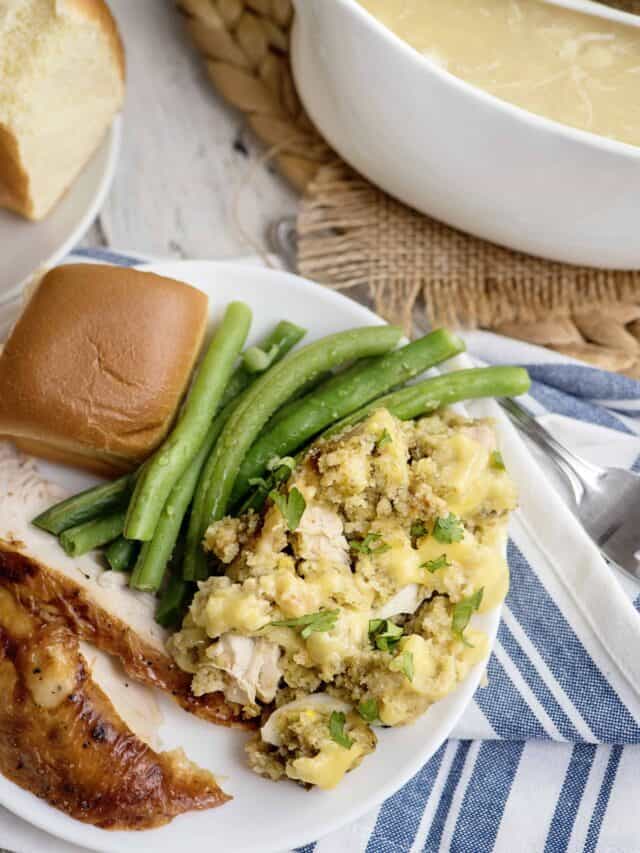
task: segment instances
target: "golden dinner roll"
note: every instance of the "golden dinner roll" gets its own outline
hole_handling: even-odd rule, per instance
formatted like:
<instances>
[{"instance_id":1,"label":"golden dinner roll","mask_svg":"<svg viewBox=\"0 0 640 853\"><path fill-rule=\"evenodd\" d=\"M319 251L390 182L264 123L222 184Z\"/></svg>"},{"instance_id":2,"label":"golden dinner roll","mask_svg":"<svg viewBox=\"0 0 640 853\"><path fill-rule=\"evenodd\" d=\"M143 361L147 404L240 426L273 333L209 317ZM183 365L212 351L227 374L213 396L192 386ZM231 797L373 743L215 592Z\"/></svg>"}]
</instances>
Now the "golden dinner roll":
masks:
<instances>
[{"instance_id":1,"label":"golden dinner roll","mask_svg":"<svg viewBox=\"0 0 640 853\"><path fill-rule=\"evenodd\" d=\"M187 386L203 340L208 315L206 295L191 286L150 273L109 265L71 264L46 273L14 329L0 357L0 433L28 453L107 475L132 469L157 447L169 430Z\"/></svg>"},{"instance_id":2,"label":"golden dinner roll","mask_svg":"<svg viewBox=\"0 0 640 853\"><path fill-rule=\"evenodd\" d=\"M47 215L93 154L123 101L125 69L124 50L115 22L104 0L0 0L0 205L35 220Z\"/></svg>"}]
</instances>

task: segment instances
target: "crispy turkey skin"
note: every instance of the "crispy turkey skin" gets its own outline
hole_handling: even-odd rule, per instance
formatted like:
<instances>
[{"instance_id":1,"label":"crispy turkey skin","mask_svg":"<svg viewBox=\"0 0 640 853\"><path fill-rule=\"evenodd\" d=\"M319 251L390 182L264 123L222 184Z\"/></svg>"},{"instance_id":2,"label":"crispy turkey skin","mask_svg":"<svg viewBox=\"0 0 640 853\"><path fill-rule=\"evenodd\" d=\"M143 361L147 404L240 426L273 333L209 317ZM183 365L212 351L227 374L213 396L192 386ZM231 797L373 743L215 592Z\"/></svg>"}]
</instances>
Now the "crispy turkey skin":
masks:
<instances>
[{"instance_id":1,"label":"crispy turkey skin","mask_svg":"<svg viewBox=\"0 0 640 853\"><path fill-rule=\"evenodd\" d=\"M74 818L105 829L138 830L155 827L188 810L210 808L224 803L228 799L212 775L191 763L180 750L162 753L155 752L123 722L110 700L92 678L87 662L80 651L77 636L61 622L41 619L24 607L6 587L0 587L0 771L8 778Z\"/></svg>"},{"instance_id":2,"label":"crispy turkey skin","mask_svg":"<svg viewBox=\"0 0 640 853\"><path fill-rule=\"evenodd\" d=\"M65 494L58 487L41 476L33 460L15 451L11 444L0 441L0 586L10 590L25 608L51 624L63 624L81 639L118 658L130 677L169 693L186 710L212 722L228 725L236 720L239 711L219 693L196 698L190 690L190 677L178 668L165 650L168 633L154 621L155 597L130 589L126 584L126 575L106 570L94 553L73 559L66 555L54 537L32 525L30 520Z\"/></svg>"}]
</instances>

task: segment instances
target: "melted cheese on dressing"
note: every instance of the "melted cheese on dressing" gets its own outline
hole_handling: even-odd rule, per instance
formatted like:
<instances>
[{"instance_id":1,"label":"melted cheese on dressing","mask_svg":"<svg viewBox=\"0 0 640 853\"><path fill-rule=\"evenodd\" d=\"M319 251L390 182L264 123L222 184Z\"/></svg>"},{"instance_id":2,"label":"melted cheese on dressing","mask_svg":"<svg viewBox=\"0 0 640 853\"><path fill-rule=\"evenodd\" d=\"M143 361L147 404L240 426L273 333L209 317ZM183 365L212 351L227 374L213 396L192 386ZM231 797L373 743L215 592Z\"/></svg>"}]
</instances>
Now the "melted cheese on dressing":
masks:
<instances>
[{"instance_id":1,"label":"melted cheese on dressing","mask_svg":"<svg viewBox=\"0 0 640 853\"><path fill-rule=\"evenodd\" d=\"M635 145L640 145L640 28L604 19L537 0L358 0L361 4L397 35L434 62L465 81L529 111L576 128Z\"/></svg>"},{"instance_id":2,"label":"melted cheese on dressing","mask_svg":"<svg viewBox=\"0 0 640 853\"><path fill-rule=\"evenodd\" d=\"M300 541L298 549L316 556L300 561L285 553L263 555L269 570L261 568L250 555L252 575L239 584L226 577L215 577L204 583L191 608L191 618L212 641L230 632L263 637L280 645L291 660L316 672L326 682L343 669L344 661L369 646L368 627L377 610L412 583L420 587L419 602L438 592L456 601L483 587L482 612L495 607L504 599L508 586L508 570L504 552L506 523L486 524L492 534L481 539L485 517L498 512L505 516L514 503L513 485L505 471L492 467L490 459L494 444L493 431L483 423L428 436L429 455L411 462L403 426L383 410L370 417L366 430L375 438L385 430L393 438L379 450L365 444L359 455L346 443L327 454L333 466L331 481L352 492L351 471L358 469L359 490L366 491L371 477L382 488L402 496L426 481L441 503L443 516L453 513L460 520L462 540L441 542L431 533L412 541L408 519L399 512L380 513L367 527L373 538L371 548L355 555L355 566L350 565L346 549L338 554L334 546L324 553L316 541L312 549ZM269 624L303 617L326 609L340 612L332 629L312 633L303 639L298 629ZM323 508L331 533L327 544L335 546L336 533L348 549L339 516L333 509ZM296 480L307 497L307 513L313 513L323 495L303 477ZM445 567L430 572L426 565L445 556ZM265 551L265 541L257 542L253 554ZM303 538L304 516L296 536ZM341 482L333 474L345 474ZM316 524L312 536L320 536ZM269 509L270 527L274 522ZM192 642L192 632L185 637Z\"/></svg>"},{"instance_id":3,"label":"melted cheese on dressing","mask_svg":"<svg viewBox=\"0 0 640 853\"><path fill-rule=\"evenodd\" d=\"M363 749L355 742L349 750L331 741L326 741L318 753L312 757L303 757L293 760L290 764L287 775L292 779L301 781L307 784L315 785L325 790L333 788L339 783L345 774L356 764L363 754Z\"/></svg>"},{"instance_id":4,"label":"melted cheese on dressing","mask_svg":"<svg viewBox=\"0 0 640 853\"><path fill-rule=\"evenodd\" d=\"M509 586L505 549L508 515L517 498L507 472L491 463L496 438L490 421L470 421L447 412L404 424L382 408L345 435L321 444L296 468L284 489L299 488L306 505L295 532L286 530L278 507L269 504L260 520L251 517L218 521L207 531L206 544L227 566L227 576L211 577L200 585L181 631L171 637L170 648L180 667L194 674L193 688L198 694L218 690L242 704L248 717L261 714L261 673L267 673L279 700L276 684L310 700L321 689L355 708L363 698L376 704L379 720L388 725L409 723L453 689L487 652L486 637L468 624L462 637L453 624L455 605L482 590L482 612L501 603ZM276 742L252 747L254 766L276 779L281 772L304 783L330 788L373 747L363 720L352 714L350 725L355 738L354 720L367 731L356 730L359 740L348 750L329 736L328 717L292 706ZM390 645L379 644L370 632L381 610L402 629ZM449 534L436 532L437 523L449 519ZM226 667L219 665L221 645L228 651ZM239 685L247 699L238 701Z\"/></svg>"}]
</instances>

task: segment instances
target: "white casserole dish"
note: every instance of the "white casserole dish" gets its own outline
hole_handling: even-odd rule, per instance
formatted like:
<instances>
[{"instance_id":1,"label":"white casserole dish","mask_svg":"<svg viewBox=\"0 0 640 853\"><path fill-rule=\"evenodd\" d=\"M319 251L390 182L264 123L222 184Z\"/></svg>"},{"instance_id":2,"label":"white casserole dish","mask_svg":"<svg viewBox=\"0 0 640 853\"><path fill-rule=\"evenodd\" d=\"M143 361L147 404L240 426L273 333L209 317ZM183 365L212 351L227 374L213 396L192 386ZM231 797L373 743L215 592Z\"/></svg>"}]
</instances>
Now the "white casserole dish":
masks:
<instances>
[{"instance_id":1,"label":"white casserole dish","mask_svg":"<svg viewBox=\"0 0 640 853\"><path fill-rule=\"evenodd\" d=\"M622 269L640 268L640 148L574 129L527 112L467 84L432 63L391 32L353 0L294 0L295 16L292 37L292 63L298 91L309 114L327 140L344 159L366 177L403 202L443 222L480 237L528 253L568 263ZM556 4L636 26L640 40L640 18L584 0L553 0Z\"/></svg>"}]
</instances>

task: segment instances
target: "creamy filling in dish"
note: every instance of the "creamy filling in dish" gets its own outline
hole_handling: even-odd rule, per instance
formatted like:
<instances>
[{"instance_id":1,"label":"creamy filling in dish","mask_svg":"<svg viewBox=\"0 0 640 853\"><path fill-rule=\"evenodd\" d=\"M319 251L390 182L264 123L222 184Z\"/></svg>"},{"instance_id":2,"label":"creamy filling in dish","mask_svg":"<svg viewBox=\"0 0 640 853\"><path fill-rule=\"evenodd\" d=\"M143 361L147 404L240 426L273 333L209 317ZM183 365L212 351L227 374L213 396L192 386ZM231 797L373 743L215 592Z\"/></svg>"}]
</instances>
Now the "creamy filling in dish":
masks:
<instances>
[{"instance_id":1,"label":"creamy filling in dish","mask_svg":"<svg viewBox=\"0 0 640 853\"><path fill-rule=\"evenodd\" d=\"M382 407L353 429L314 444L292 468L290 478L271 494L263 510L215 521L207 530L204 544L218 571L200 584L181 629L169 639L169 649L180 668L192 675L192 690L196 696L222 691L229 702L240 704L244 718L259 720L260 728L247 745L248 764L258 773L275 780L289 778L306 786L333 787L377 747L374 727L411 724L433 704L450 693L488 653L487 637L471 625L472 616L500 605L509 587L505 552L508 517L516 505L516 492L502 462L491 421L466 419L446 409L416 421L400 421Z\"/></svg>"},{"instance_id":2,"label":"creamy filling in dish","mask_svg":"<svg viewBox=\"0 0 640 853\"><path fill-rule=\"evenodd\" d=\"M636 96L640 85L640 28L539 0L358 0L377 19L431 61L463 80L501 99L531 112L576 128L635 145L640 145L640 99Z\"/></svg>"}]
</instances>

